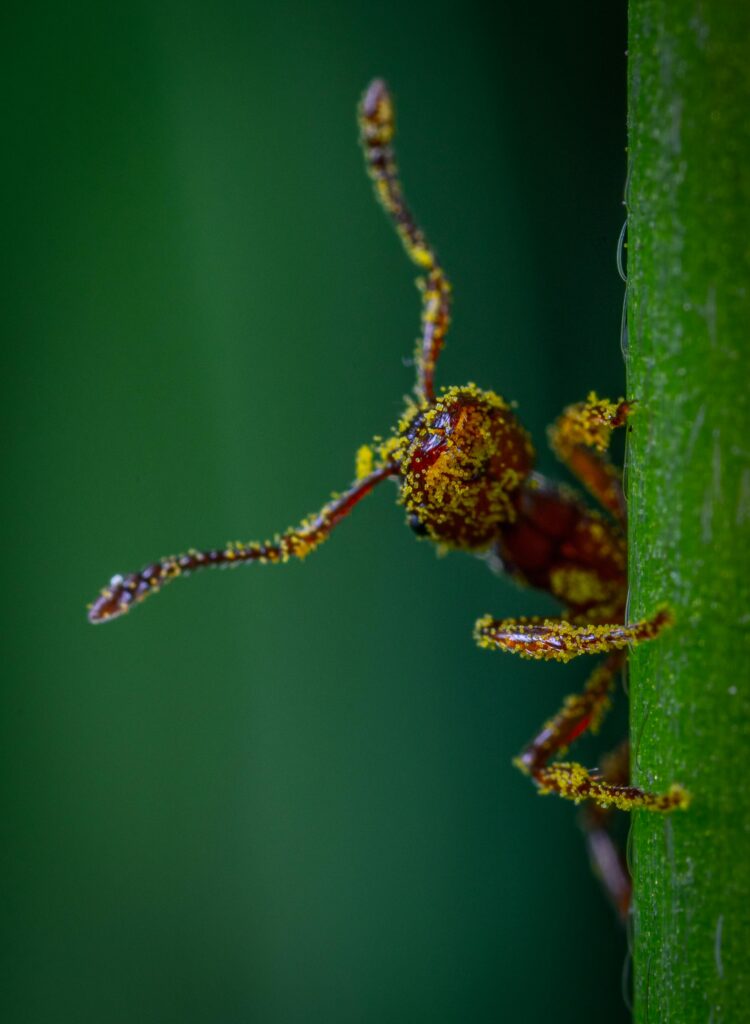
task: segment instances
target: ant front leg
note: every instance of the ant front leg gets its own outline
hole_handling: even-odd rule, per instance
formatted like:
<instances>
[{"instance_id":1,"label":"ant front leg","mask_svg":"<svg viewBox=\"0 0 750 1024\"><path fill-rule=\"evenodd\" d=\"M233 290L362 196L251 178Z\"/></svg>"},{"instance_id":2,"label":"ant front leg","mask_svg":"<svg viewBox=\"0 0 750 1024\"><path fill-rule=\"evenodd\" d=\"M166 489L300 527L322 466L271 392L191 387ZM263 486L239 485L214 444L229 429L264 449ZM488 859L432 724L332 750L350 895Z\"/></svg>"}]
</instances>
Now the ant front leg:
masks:
<instances>
[{"instance_id":1,"label":"ant front leg","mask_svg":"<svg viewBox=\"0 0 750 1024\"><path fill-rule=\"evenodd\" d=\"M627 625L619 624L595 624L575 625L562 618L512 618L498 621L487 615L476 622L474 636L479 646L489 649L496 649L518 654L522 657L540 660L554 660L566 662L580 655L606 653L655 638L664 629L673 624L673 617L668 608L662 608L651 618Z\"/></svg>"},{"instance_id":2,"label":"ant front leg","mask_svg":"<svg viewBox=\"0 0 750 1024\"><path fill-rule=\"evenodd\" d=\"M593 391L585 401L567 407L548 432L551 446L555 453L596 499L623 527L626 519L626 509L620 471L611 463L607 451L613 429L624 425L633 405L622 399L615 403L605 399L599 399Z\"/></svg>"}]
</instances>

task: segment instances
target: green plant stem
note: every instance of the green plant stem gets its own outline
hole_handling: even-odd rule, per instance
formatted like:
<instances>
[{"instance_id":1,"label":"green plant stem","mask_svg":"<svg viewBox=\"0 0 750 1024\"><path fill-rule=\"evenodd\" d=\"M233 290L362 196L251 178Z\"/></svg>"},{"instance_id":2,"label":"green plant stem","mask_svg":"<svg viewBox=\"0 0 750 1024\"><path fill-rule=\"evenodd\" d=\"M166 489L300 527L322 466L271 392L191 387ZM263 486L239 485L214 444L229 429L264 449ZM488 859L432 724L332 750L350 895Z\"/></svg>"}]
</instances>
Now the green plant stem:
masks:
<instances>
[{"instance_id":1,"label":"green plant stem","mask_svg":"<svg viewBox=\"0 0 750 1024\"><path fill-rule=\"evenodd\" d=\"M627 451L630 535L631 620L651 613L665 601L674 609L678 623L667 635L633 652L630 675L634 782L657 790L681 781L694 795L691 809L667 817L638 813L633 832L635 1017L637 1022L750 1022L750 424L748 393L750 382L750 4L736 0L631 0L629 34L629 107L628 394L638 400Z\"/></svg>"}]
</instances>

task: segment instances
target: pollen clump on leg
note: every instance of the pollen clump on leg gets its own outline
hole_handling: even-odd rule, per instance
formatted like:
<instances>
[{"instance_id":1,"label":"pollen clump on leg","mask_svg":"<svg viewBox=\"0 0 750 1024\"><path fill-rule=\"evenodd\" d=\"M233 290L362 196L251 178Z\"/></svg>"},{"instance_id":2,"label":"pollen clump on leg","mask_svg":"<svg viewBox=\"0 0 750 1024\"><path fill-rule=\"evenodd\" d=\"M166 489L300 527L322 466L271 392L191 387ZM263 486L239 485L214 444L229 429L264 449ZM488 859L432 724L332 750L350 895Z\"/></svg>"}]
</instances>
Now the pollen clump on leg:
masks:
<instances>
[{"instance_id":1,"label":"pollen clump on leg","mask_svg":"<svg viewBox=\"0 0 750 1024\"><path fill-rule=\"evenodd\" d=\"M605 398L600 399L592 390L585 401L568 407L554 426L549 429L553 448L568 449L572 446L581 445L592 447L601 453L607 450L613 429L624 422L630 410L628 403L623 398L615 402Z\"/></svg>"},{"instance_id":2,"label":"pollen clump on leg","mask_svg":"<svg viewBox=\"0 0 750 1024\"><path fill-rule=\"evenodd\" d=\"M645 810L665 813L670 811L687 809L690 803L690 796L684 788L677 784L671 786L667 793L662 794L646 792L634 786L619 786L610 784L575 762L554 762L531 772L543 796L553 792L576 803L589 799L604 808L613 807L621 811Z\"/></svg>"}]
</instances>

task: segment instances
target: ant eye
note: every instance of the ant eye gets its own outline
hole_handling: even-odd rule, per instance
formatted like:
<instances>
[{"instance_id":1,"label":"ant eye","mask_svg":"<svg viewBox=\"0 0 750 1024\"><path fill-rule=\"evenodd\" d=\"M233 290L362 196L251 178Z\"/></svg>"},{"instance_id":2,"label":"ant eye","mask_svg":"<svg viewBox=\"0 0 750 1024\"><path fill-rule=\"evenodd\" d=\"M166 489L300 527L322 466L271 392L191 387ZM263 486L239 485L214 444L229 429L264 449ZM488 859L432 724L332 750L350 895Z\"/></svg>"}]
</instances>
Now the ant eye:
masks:
<instances>
[{"instance_id":1,"label":"ant eye","mask_svg":"<svg viewBox=\"0 0 750 1024\"><path fill-rule=\"evenodd\" d=\"M416 535L422 537L427 536L427 526L422 521L416 513L412 512L407 516L407 524Z\"/></svg>"}]
</instances>

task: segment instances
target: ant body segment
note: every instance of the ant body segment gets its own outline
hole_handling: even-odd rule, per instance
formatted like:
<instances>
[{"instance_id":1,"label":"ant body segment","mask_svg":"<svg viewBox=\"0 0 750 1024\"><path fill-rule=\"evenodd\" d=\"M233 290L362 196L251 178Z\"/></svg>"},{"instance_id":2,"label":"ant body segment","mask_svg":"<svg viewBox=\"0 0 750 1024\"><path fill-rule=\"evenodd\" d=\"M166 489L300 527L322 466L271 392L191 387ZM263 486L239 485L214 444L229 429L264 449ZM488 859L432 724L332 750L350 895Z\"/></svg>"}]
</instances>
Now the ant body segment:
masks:
<instances>
[{"instance_id":1,"label":"ant body segment","mask_svg":"<svg viewBox=\"0 0 750 1024\"><path fill-rule=\"evenodd\" d=\"M625 424L631 407L624 399L614 403L591 394L585 402L567 407L548 433L554 451L605 510L605 515L588 508L574 492L534 471L533 444L509 405L497 395L471 384L434 391L434 374L450 323L451 287L436 254L405 202L392 147L395 111L385 82L376 79L368 86L359 106L360 140L376 197L393 223L409 258L423 271L421 335L417 343L415 391L395 432L384 442L358 450L355 483L297 526L270 541L238 544L162 558L136 573L113 577L88 610L94 624L120 616L174 578L207 567L259 563L279 563L311 554L366 495L387 478L396 480L411 529L440 546L473 553L491 552L515 581L550 593L565 608L561 618L495 619L487 615L476 622L475 639L481 647L517 653L528 658L566 661L583 654L607 654L580 694L568 698L514 762L533 779L540 791L577 801L593 800L587 819L590 852L615 903L623 913L630 897L627 875L604 828L609 807L667 812L688 806L689 796L678 784L659 795L628 785L627 749L610 759L602 772L590 772L578 763L553 760L585 730L595 730L609 703L609 695L630 645L653 639L673 621L669 610L662 609L649 619L625 625L627 582L624 497L618 473L606 454L612 430Z\"/></svg>"}]
</instances>

